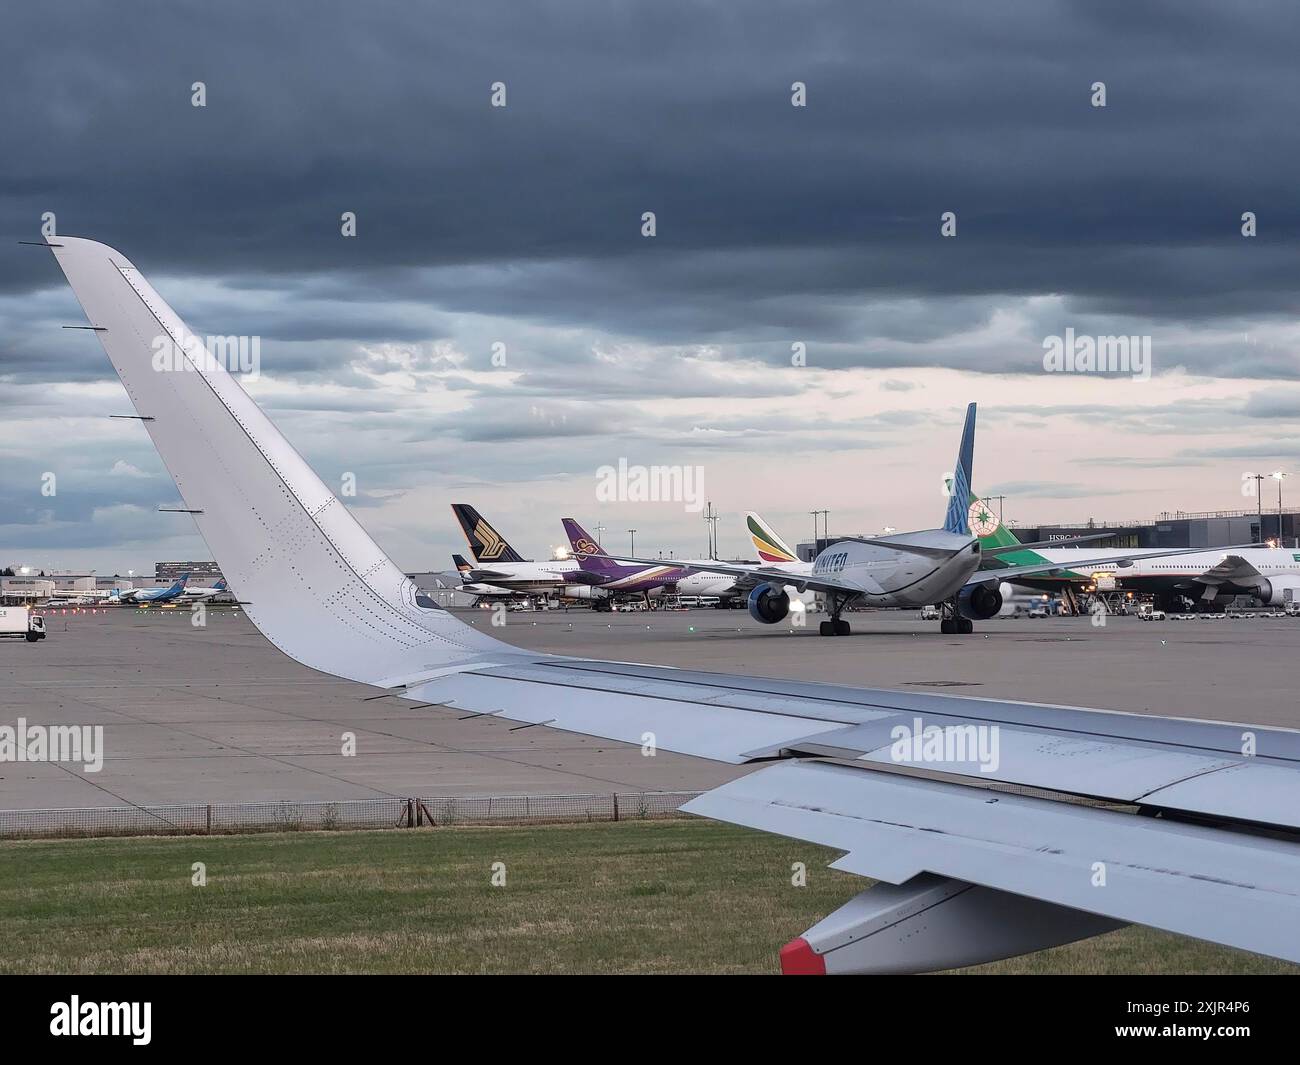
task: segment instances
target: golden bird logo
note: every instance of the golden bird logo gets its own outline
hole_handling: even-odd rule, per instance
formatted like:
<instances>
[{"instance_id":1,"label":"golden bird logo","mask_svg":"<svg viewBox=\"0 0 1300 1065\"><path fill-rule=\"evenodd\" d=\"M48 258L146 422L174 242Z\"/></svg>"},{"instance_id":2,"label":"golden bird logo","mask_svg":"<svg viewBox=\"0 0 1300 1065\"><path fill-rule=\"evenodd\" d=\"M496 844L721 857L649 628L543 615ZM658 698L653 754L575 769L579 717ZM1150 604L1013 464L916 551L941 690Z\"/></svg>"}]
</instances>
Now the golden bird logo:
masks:
<instances>
[{"instance_id":1,"label":"golden bird logo","mask_svg":"<svg viewBox=\"0 0 1300 1065\"><path fill-rule=\"evenodd\" d=\"M480 519L476 525L474 531L475 538L479 543L477 554L480 559L495 560L504 552L505 542L495 530L484 520Z\"/></svg>"}]
</instances>

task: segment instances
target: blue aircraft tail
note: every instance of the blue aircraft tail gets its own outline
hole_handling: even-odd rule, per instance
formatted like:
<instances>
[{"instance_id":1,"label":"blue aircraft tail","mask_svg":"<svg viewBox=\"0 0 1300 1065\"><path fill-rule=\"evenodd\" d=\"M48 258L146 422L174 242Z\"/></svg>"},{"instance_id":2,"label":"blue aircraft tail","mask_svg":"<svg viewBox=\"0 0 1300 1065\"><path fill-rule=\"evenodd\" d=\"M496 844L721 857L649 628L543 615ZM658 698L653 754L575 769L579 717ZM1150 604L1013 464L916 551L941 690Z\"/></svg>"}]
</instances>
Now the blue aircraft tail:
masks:
<instances>
[{"instance_id":1,"label":"blue aircraft tail","mask_svg":"<svg viewBox=\"0 0 1300 1065\"><path fill-rule=\"evenodd\" d=\"M968 517L971 488L973 481L973 458L977 404L972 402L968 406L955 469L950 487L949 498L943 531L964 535L971 535Z\"/></svg>"}]
</instances>

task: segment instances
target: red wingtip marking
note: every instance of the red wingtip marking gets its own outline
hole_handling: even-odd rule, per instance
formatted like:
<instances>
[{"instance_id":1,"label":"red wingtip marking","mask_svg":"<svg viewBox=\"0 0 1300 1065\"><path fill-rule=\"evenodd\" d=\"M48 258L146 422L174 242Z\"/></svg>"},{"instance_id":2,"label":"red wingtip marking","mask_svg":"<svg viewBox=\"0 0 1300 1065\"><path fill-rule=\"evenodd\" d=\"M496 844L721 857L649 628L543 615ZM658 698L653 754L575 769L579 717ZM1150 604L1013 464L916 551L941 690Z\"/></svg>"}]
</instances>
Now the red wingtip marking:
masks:
<instances>
[{"instance_id":1,"label":"red wingtip marking","mask_svg":"<svg viewBox=\"0 0 1300 1065\"><path fill-rule=\"evenodd\" d=\"M806 940L800 937L782 947L780 953L780 962L783 975L826 975L826 968L823 956L816 954Z\"/></svg>"}]
</instances>

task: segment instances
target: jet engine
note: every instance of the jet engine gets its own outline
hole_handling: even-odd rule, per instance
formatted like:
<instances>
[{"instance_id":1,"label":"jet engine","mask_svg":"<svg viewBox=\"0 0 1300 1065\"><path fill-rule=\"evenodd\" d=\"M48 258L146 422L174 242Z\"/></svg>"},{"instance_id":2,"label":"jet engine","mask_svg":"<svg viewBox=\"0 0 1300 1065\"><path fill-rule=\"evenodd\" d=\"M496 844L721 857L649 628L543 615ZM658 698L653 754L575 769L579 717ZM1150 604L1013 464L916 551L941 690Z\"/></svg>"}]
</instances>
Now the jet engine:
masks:
<instances>
[{"instance_id":1,"label":"jet engine","mask_svg":"<svg viewBox=\"0 0 1300 1065\"><path fill-rule=\"evenodd\" d=\"M603 599L608 594L603 590L587 585L565 585L560 593L563 597L582 600Z\"/></svg>"},{"instance_id":2,"label":"jet engine","mask_svg":"<svg viewBox=\"0 0 1300 1065\"><path fill-rule=\"evenodd\" d=\"M1271 578L1262 579L1255 594L1265 605L1274 606L1282 605L1287 601L1286 593L1290 592L1292 601L1300 601L1300 577L1283 575Z\"/></svg>"},{"instance_id":3,"label":"jet engine","mask_svg":"<svg viewBox=\"0 0 1300 1065\"><path fill-rule=\"evenodd\" d=\"M775 624L784 619L790 611L790 598L784 588L766 582L753 589L748 596L748 611L755 620L765 624Z\"/></svg>"},{"instance_id":4,"label":"jet engine","mask_svg":"<svg viewBox=\"0 0 1300 1065\"><path fill-rule=\"evenodd\" d=\"M997 583L985 583L987 584L966 585L959 594L959 610L964 617L974 620L983 620L996 616L1003 605L1003 597Z\"/></svg>"}]
</instances>

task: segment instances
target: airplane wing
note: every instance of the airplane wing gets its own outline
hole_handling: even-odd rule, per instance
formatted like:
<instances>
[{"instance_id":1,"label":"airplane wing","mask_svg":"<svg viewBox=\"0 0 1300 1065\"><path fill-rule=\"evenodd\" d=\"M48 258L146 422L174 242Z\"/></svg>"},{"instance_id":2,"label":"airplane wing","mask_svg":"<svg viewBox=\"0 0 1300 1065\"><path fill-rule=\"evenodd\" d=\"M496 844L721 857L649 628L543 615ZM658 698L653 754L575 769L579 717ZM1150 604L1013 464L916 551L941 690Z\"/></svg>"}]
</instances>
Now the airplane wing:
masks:
<instances>
[{"instance_id":1,"label":"airplane wing","mask_svg":"<svg viewBox=\"0 0 1300 1065\"><path fill-rule=\"evenodd\" d=\"M812 574L810 565L803 572L793 572L773 566L744 567L712 562L702 563L692 561L688 568L752 578L755 583L766 581L795 587L801 592L809 590L831 594L861 595L864 590L860 583L848 583L831 574ZM989 568L975 571L967 582L967 586L1031 576L1049 576L1095 566L1122 569L1130 566L1134 560L1200 553L1202 548L1149 552L1136 552L1118 560L1114 557L1084 558L1071 561ZM930 557L949 558L950 550L938 550L892 540L848 537L845 541L872 544ZM607 556L616 561L648 565L659 563L622 556ZM857 574L858 582L863 579L863 574Z\"/></svg>"},{"instance_id":2,"label":"airplane wing","mask_svg":"<svg viewBox=\"0 0 1300 1065\"><path fill-rule=\"evenodd\" d=\"M494 580L509 580L514 579L509 573L477 567L473 567L464 574L468 583L490 583Z\"/></svg>"},{"instance_id":3,"label":"airplane wing","mask_svg":"<svg viewBox=\"0 0 1300 1065\"><path fill-rule=\"evenodd\" d=\"M153 340L169 338L184 352L190 335L184 324L124 255L93 241L58 236L49 244L98 336L223 572L252 599L246 614L280 650L312 668L373 686L396 697L639 744L758 768L686 804L692 812L842 850L835 867L878 881L784 948L781 965L789 972L902 972L951 967L1021 953L1137 922L1295 961L1300 953L1300 733L1284 729L716 674L525 652L464 624L417 591L224 369L205 363L175 373L152 369Z\"/></svg>"},{"instance_id":4,"label":"airplane wing","mask_svg":"<svg viewBox=\"0 0 1300 1065\"><path fill-rule=\"evenodd\" d=\"M832 575L823 574L813 575L811 564L803 564L803 570L793 571L770 565L743 566L711 561L703 562L692 560L682 565L685 569L735 576L738 580L755 585L768 582L795 587L801 593L809 590L831 594L861 595L863 591L862 585L843 582ZM605 555L604 557L616 562L643 565L663 565L663 561L639 559L628 556ZM916 553L925 553L919 548ZM583 557L575 553L574 558ZM897 544L888 545L897 548Z\"/></svg>"},{"instance_id":5,"label":"airplane wing","mask_svg":"<svg viewBox=\"0 0 1300 1065\"><path fill-rule=\"evenodd\" d=\"M983 548L983 553L987 556L997 555L1027 550L1033 550L1045 548L1060 548L1107 538L1114 535L1113 533L1099 533L1058 539L1010 544Z\"/></svg>"},{"instance_id":6,"label":"airplane wing","mask_svg":"<svg viewBox=\"0 0 1300 1065\"><path fill-rule=\"evenodd\" d=\"M1240 555L1228 554L1218 564L1192 579L1198 583L1209 585L1219 585L1227 583L1239 586L1248 586L1260 580L1262 576L1259 570Z\"/></svg>"},{"instance_id":7,"label":"airplane wing","mask_svg":"<svg viewBox=\"0 0 1300 1065\"><path fill-rule=\"evenodd\" d=\"M1039 576L1051 576L1066 572L1076 572L1094 567L1101 567L1111 570L1121 570L1131 567L1133 561L1205 552L1203 548L1185 548L1153 552L1137 552L1118 559L1114 557L1086 558L1075 560L977 570L971 577L967 584L978 584L998 580L1014 580L1018 577ZM1258 575L1257 571L1242 560L1237 560ZM1245 544L1223 550L1237 550Z\"/></svg>"}]
</instances>

